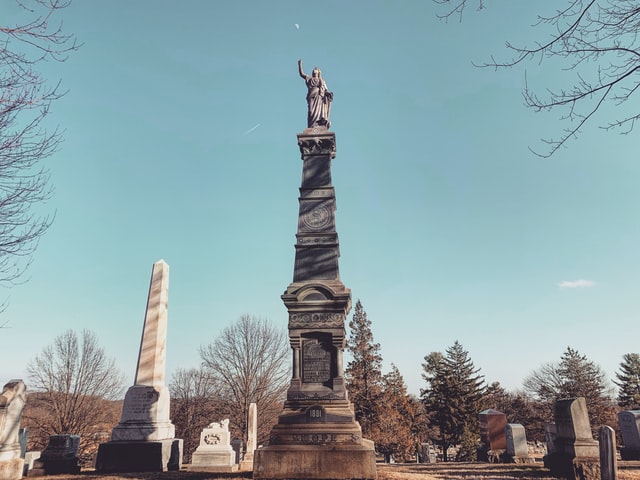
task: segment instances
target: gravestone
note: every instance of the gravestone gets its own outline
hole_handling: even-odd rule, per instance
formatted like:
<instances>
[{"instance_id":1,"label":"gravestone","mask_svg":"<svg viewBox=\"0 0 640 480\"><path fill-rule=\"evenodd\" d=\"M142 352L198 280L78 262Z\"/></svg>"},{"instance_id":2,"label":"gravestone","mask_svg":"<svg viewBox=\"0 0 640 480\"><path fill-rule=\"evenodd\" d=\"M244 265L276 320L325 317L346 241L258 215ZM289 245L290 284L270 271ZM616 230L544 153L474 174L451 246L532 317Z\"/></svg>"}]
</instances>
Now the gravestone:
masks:
<instances>
[{"instance_id":1,"label":"gravestone","mask_svg":"<svg viewBox=\"0 0 640 480\"><path fill-rule=\"evenodd\" d=\"M506 414L493 409L488 409L479 413L479 421L481 441L482 444L477 452L478 460L494 463L499 463L503 461L502 457L506 450L506 437L505 430L507 423L507 419Z\"/></svg>"},{"instance_id":2,"label":"gravestone","mask_svg":"<svg viewBox=\"0 0 640 480\"><path fill-rule=\"evenodd\" d=\"M41 455L42 451L29 451L25 453L24 462L23 472L23 476L29 476L29 474L34 467L35 461L39 459Z\"/></svg>"},{"instance_id":3,"label":"gravestone","mask_svg":"<svg viewBox=\"0 0 640 480\"><path fill-rule=\"evenodd\" d=\"M519 424L514 424L508 423L505 428L506 444L506 451L502 458L509 463L532 463L534 460L529 455L525 429L523 425Z\"/></svg>"},{"instance_id":4,"label":"gravestone","mask_svg":"<svg viewBox=\"0 0 640 480\"><path fill-rule=\"evenodd\" d=\"M557 437L557 431L555 423L546 423L544 426L544 432L545 438L547 454L555 453L556 449L555 445Z\"/></svg>"},{"instance_id":5,"label":"gravestone","mask_svg":"<svg viewBox=\"0 0 640 480\"><path fill-rule=\"evenodd\" d=\"M230 443L229 420L226 419L220 422L214 422L208 425L201 433L199 445L192 455L192 458L190 470L202 470L214 472L233 472L238 470L238 466L236 463L236 454Z\"/></svg>"},{"instance_id":6,"label":"gravestone","mask_svg":"<svg viewBox=\"0 0 640 480\"><path fill-rule=\"evenodd\" d=\"M36 476L62 474L75 474L80 473L81 468L79 462L78 452L80 444L80 435L59 434L50 436L48 445L41 453L39 458L33 461L33 467L29 472L29 476Z\"/></svg>"},{"instance_id":7,"label":"gravestone","mask_svg":"<svg viewBox=\"0 0 640 480\"><path fill-rule=\"evenodd\" d=\"M23 409L26 402L26 386L22 380L11 380L4 386L0 395L0 480L13 480L22 478L23 472L23 459L21 454L20 431L20 422Z\"/></svg>"},{"instance_id":8,"label":"gravestone","mask_svg":"<svg viewBox=\"0 0 640 480\"><path fill-rule=\"evenodd\" d=\"M239 465L243 458L243 443L241 439L235 438L231 443L233 449L235 453L235 463Z\"/></svg>"},{"instance_id":9,"label":"gravestone","mask_svg":"<svg viewBox=\"0 0 640 480\"><path fill-rule=\"evenodd\" d=\"M640 460L640 410L626 410L618 413L619 426L621 431L623 444L620 450L622 460Z\"/></svg>"},{"instance_id":10,"label":"gravestone","mask_svg":"<svg viewBox=\"0 0 640 480\"><path fill-rule=\"evenodd\" d=\"M617 480L617 455L615 431L610 426L602 426L599 430L600 465L601 480Z\"/></svg>"},{"instance_id":11,"label":"gravestone","mask_svg":"<svg viewBox=\"0 0 640 480\"><path fill-rule=\"evenodd\" d=\"M564 477L570 480L600 480L599 450L598 441L593 439L586 404L584 397L562 399L556 402L554 408L554 417L557 434L554 452L546 455L543 460L546 467L550 469L552 475L559 477Z\"/></svg>"},{"instance_id":12,"label":"gravestone","mask_svg":"<svg viewBox=\"0 0 640 480\"><path fill-rule=\"evenodd\" d=\"M344 378L343 354L346 344L345 319L351 307L351 291L339 280L339 244L335 221L336 199L331 177L331 164L336 152L335 134L329 131L328 113L321 106L330 106L331 94L323 87L328 103L316 102L321 72L315 69L313 78L303 75L300 63L299 69L309 89L309 127L297 136L302 160L302 178L300 190L293 281L281 297L288 311L289 343L293 351L292 359L293 373L283 411L270 433L269 444L255 450L253 476L255 480L278 479L377 479L374 443L363 438L361 426L356 420L349 400Z\"/></svg>"},{"instance_id":13,"label":"gravestone","mask_svg":"<svg viewBox=\"0 0 640 480\"><path fill-rule=\"evenodd\" d=\"M256 403L250 403L247 422L247 443L246 452L240 464L240 470L245 471L252 471L253 469L254 452L257 447L257 407Z\"/></svg>"},{"instance_id":14,"label":"gravestone","mask_svg":"<svg viewBox=\"0 0 640 480\"><path fill-rule=\"evenodd\" d=\"M125 396L121 419L118 425L112 430L111 441L100 445L96 461L96 470L100 472L123 472L179 470L182 463L182 452L183 440L175 438L175 428L170 419L170 402L169 391L165 383L169 266L161 259L153 265L152 273L134 386L130 387Z\"/></svg>"}]
</instances>

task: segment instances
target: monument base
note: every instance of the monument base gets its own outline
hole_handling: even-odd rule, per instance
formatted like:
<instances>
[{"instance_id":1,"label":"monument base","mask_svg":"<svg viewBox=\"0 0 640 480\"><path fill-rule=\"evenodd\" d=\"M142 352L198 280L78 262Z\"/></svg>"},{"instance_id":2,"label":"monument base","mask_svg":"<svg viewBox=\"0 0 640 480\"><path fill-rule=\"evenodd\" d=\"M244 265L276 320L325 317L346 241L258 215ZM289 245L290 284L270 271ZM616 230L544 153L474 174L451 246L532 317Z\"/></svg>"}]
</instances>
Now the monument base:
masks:
<instances>
[{"instance_id":1,"label":"monument base","mask_svg":"<svg viewBox=\"0 0 640 480\"><path fill-rule=\"evenodd\" d=\"M554 452L548 455L543 458L544 466L549 469L553 476L570 480L600 480L600 466L599 457L571 457Z\"/></svg>"},{"instance_id":2,"label":"monument base","mask_svg":"<svg viewBox=\"0 0 640 480\"><path fill-rule=\"evenodd\" d=\"M182 462L183 439L166 439L155 441L109 442L100 444L96 461L96 471L108 473L115 472L160 472L181 470Z\"/></svg>"},{"instance_id":3,"label":"monument base","mask_svg":"<svg viewBox=\"0 0 640 480\"><path fill-rule=\"evenodd\" d=\"M18 480L22 478L23 474L23 470L24 460L19 457L13 459L0 461L0 480Z\"/></svg>"},{"instance_id":4,"label":"monument base","mask_svg":"<svg viewBox=\"0 0 640 480\"><path fill-rule=\"evenodd\" d=\"M200 448L195 451L192 455L191 467L216 468L230 468L234 466L238 467L235 463L235 453L229 445L228 449L215 451L198 451Z\"/></svg>"},{"instance_id":5,"label":"monument base","mask_svg":"<svg viewBox=\"0 0 640 480\"><path fill-rule=\"evenodd\" d=\"M192 472L220 473L232 473L238 471L238 465L236 464L228 466L217 466L197 465L191 464L183 466L184 470Z\"/></svg>"},{"instance_id":6,"label":"monument base","mask_svg":"<svg viewBox=\"0 0 640 480\"><path fill-rule=\"evenodd\" d=\"M253 480L283 479L292 480L330 479L337 480L366 479L373 480L377 479L375 456L372 442L363 439L363 444L350 446L344 445L337 446L321 445L280 445L268 446L257 449L254 453L254 459Z\"/></svg>"},{"instance_id":7,"label":"monument base","mask_svg":"<svg viewBox=\"0 0 640 480\"><path fill-rule=\"evenodd\" d=\"M625 447L621 447L620 450L621 459L624 460L640 460L640 449L636 449Z\"/></svg>"}]
</instances>

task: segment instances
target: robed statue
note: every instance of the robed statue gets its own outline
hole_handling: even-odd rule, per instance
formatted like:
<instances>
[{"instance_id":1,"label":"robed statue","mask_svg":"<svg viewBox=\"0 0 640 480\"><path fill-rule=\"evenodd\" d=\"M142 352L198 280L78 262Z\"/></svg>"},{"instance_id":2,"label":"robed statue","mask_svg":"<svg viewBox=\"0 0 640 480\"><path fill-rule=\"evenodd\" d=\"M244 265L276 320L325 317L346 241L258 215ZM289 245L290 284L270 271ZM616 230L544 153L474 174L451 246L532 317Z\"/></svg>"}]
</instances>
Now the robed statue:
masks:
<instances>
[{"instance_id":1,"label":"robed statue","mask_svg":"<svg viewBox=\"0 0 640 480\"><path fill-rule=\"evenodd\" d=\"M309 128L320 126L330 128L330 123L329 119L330 115L331 103L333 99L333 93L329 91L318 67L315 67L312 72L312 76L309 76L304 73L302 65L302 60L298 60L299 74L304 79L308 89L307 98L308 110L307 123Z\"/></svg>"}]
</instances>

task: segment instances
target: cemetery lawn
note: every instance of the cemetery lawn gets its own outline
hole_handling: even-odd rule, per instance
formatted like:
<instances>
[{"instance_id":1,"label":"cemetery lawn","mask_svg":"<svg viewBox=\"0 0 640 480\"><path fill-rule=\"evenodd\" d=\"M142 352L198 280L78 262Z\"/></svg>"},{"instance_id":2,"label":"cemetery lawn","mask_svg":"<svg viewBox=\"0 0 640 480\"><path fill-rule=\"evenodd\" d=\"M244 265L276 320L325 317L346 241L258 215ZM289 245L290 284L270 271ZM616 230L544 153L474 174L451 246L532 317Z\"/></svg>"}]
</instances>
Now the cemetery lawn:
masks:
<instances>
[{"instance_id":1,"label":"cemetery lawn","mask_svg":"<svg viewBox=\"0 0 640 480\"><path fill-rule=\"evenodd\" d=\"M553 480L557 480L550 476L548 471L540 463L525 465L477 463L457 463L422 464L378 464L378 480ZM76 475L55 475L47 476L45 480L244 480L252 478L251 472L229 473L211 473L186 471L158 473L135 473L100 475L88 470ZM627 461L618 463L618 480L640 480L640 461Z\"/></svg>"}]
</instances>

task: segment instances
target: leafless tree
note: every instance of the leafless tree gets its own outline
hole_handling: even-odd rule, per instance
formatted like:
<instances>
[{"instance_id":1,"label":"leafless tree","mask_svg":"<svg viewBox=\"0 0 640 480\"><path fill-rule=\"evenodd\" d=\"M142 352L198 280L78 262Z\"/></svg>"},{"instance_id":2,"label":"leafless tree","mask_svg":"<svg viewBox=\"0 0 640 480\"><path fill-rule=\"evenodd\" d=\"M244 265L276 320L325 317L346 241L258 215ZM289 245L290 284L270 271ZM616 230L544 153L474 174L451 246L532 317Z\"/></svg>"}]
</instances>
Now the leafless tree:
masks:
<instances>
[{"instance_id":1,"label":"leafless tree","mask_svg":"<svg viewBox=\"0 0 640 480\"><path fill-rule=\"evenodd\" d=\"M288 363L290 352L287 331L274 327L268 320L244 315L235 323L224 329L220 335L211 344L199 348L203 367L212 375L221 380L221 395L225 400L230 421L234 424L246 442L247 419L250 403L256 403L258 412L258 442L264 441L282 408L284 397L290 381L290 364Z\"/></svg>"},{"instance_id":2,"label":"leafless tree","mask_svg":"<svg viewBox=\"0 0 640 480\"><path fill-rule=\"evenodd\" d=\"M17 281L27 267L40 239L52 222L52 217L41 217L33 212L33 207L50 197L49 174L40 162L54 153L60 144L61 134L60 130L47 131L42 124L52 104L63 95L59 82L50 85L37 70L39 64L50 60L64 62L69 53L79 48L73 35L63 33L61 23L55 22L56 14L69 5L70 0L22 0L17 3L24 13L18 17L31 19L12 25L0 25L0 284L11 285ZM8 21L9 16L3 15L2 21Z\"/></svg>"},{"instance_id":3,"label":"leafless tree","mask_svg":"<svg viewBox=\"0 0 640 480\"><path fill-rule=\"evenodd\" d=\"M29 379L28 388L37 392L33 397L33 409L24 415L31 433L40 439L46 446L46 440L52 434L76 434L81 435L84 450L89 449L97 443L105 432L110 432L114 425L119 420L117 408L105 408L109 402L121 398L123 383L123 374L116 368L115 359L107 357L103 349L99 346L95 334L84 329L80 337L73 330L68 330L54 339L53 344L46 347L26 366Z\"/></svg>"},{"instance_id":4,"label":"leafless tree","mask_svg":"<svg viewBox=\"0 0 640 480\"><path fill-rule=\"evenodd\" d=\"M536 111L558 110L566 126L558 138L543 139L547 146L543 152L533 151L543 157L551 156L570 139L576 137L584 126L608 103L612 103L620 113L619 118L606 120L600 124L603 129L619 128L622 134L630 133L640 116L640 112L627 103L640 86L640 36L640 7L636 0L563 0L550 15L538 15L536 24L546 36L548 29L552 32L549 39L533 42L533 46L517 46L507 42L507 48L513 52L511 58L501 61L494 58L480 66L497 68L510 67L529 61L540 63L551 58L556 58L562 61L552 63L552 68L559 65L562 70L574 70L575 76L569 85L558 87L545 86L543 95L530 88L526 79L523 94L526 105ZM464 9L473 3L480 10L486 8L484 0L432 0L446 7L440 18L462 17Z\"/></svg>"},{"instance_id":5,"label":"leafless tree","mask_svg":"<svg viewBox=\"0 0 640 480\"><path fill-rule=\"evenodd\" d=\"M178 369L172 376L169 386L171 394L171 418L176 428L176 437L183 439L184 462L189 464L192 454L199 445L201 431L212 422L222 420L225 413L224 403L220 396L220 383L218 379L203 369Z\"/></svg>"}]
</instances>

